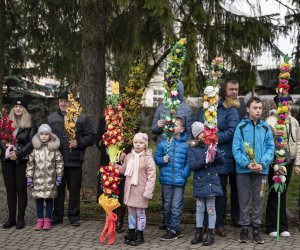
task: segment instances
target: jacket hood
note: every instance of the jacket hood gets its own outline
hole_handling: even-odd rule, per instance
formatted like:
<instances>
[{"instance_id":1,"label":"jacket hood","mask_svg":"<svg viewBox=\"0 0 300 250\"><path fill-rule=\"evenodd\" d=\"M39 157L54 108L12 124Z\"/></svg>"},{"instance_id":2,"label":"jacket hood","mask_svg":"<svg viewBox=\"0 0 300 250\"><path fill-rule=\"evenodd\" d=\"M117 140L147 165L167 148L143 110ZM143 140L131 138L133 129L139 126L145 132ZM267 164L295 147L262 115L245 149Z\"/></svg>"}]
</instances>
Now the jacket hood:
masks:
<instances>
[{"instance_id":1,"label":"jacket hood","mask_svg":"<svg viewBox=\"0 0 300 250\"><path fill-rule=\"evenodd\" d=\"M178 99L182 102L184 99L184 86L182 81L180 80L179 79L177 86L178 95Z\"/></svg>"},{"instance_id":2,"label":"jacket hood","mask_svg":"<svg viewBox=\"0 0 300 250\"><path fill-rule=\"evenodd\" d=\"M219 105L224 105L222 106L226 109L233 107L237 109L241 108L240 107L240 101L238 99L228 98L224 98L226 99L222 99L219 101Z\"/></svg>"},{"instance_id":3,"label":"jacket hood","mask_svg":"<svg viewBox=\"0 0 300 250\"><path fill-rule=\"evenodd\" d=\"M60 145L60 141L59 139L55 134L51 133L50 138L50 139L47 144L48 148L50 151L54 151L58 149L59 149ZM43 143L40 140L38 134L35 134L32 140L32 144L34 149L38 149L42 147Z\"/></svg>"},{"instance_id":4,"label":"jacket hood","mask_svg":"<svg viewBox=\"0 0 300 250\"><path fill-rule=\"evenodd\" d=\"M152 149L150 148L148 148L145 155L148 156L152 157Z\"/></svg>"},{"instance_id":5,"label":"jacket hood","mask_svg":"<svg viewBox=\"0 0 300 250\"><path fill-rule=\"evenodd\" d=\"M178 138L176 138L176 140L182 142L183 141L187 142L188 140L187 133L186 132L182 132L181 134L180 132L180 137Z\"/></svg>"}]
</instances>

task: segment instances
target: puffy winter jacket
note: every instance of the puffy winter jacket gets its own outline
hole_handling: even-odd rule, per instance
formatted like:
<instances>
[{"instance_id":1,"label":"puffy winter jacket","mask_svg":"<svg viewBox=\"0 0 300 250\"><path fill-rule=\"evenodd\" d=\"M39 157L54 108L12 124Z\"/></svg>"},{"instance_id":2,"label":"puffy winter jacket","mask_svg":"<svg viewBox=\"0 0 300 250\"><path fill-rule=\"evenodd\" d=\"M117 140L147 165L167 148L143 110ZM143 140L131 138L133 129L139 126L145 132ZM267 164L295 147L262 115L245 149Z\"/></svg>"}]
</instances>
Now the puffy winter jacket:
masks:
<instances>
[{"instance_id":1,"label":"puffy winter jacket","mask_svg":"<svg viewBox=\"0 0 300 250\"><path fill-rule=\"evenodd\" d=\"M188 151L187 136L185 132L182 132L180 138L173 138L171 142L168 154L170 158L168 163L163 163L163 158L167 153L167 140L163 140L160 144L158 144L154 158L155 162L160 168L160 173L159 180L162 185L166 185L185 186L188 178L191 172L187 162L187 155Z\"/></svg>"},{"instance_id":2,"label":"puffy winter jacket","mask_svg":"<svg viewBox=\"0 0 300 250\"><path fill-rule=\"evenodd\" d=\"M249 157L247 156L245 148L245 143L249 143L249 146L254 150L255 154L255 159L257 163L262 165L264 167L260 174L268 174L269 166L273 162L275 146L273 137L272 132L268 124L262 120L259 120L256 125L248 118L244 118L239 124L236 129L234 136L232 149L234 157L236 161L236 173L248 173L252 172L247 167L251 162Z\"/></svg>"},{"instance_id":3,"label":"puffy winter jacket","mask_svg":"<svg viewBox=\"0 0 300 250\"><path fill-rule=\"evenodd\" d=\"M194 173L193 178L193 196L196 198L200 198L212 196L218 196L223 195L223 193L218 174L218 170L221 169L224 162L224 158L218 149L215 159L213 163L206 164L205 160L206 156L207 147L203 144L195 141L191 141L188 153L188 162L189 166Z\"/></svg>"},{"instance_id":4,"label":"puffy winter jacket","mask_svg":"<svg viewBox=\"0 0 300 250\"><path fill-rule=\"evenodd\" d=\"M235 129L239 122L239 116L237 108L238 100L227 100L221 99L218 104L217 113L217 124L219 132L218 133L218 140L219 138L218 146L219 150L224 154L224 165L220 170L219 174L230 174L234 172L235 165L234 158L232 152L232 142ZM198 112L197 121L204 122L203 113L202 107Z\"/></svg>"},{"instance_id":5,"label":"puffy winter jacket","mask_svg":"<svg viewBox=\"0 0 300 250\"><path fill-rule=\"evenodd\" d=\"M32 138L32 143L34 148L32 153L29 155L29 159L27 163L26 176L28 178L33 178L33 183L32 194L33 198L56 198L57 194L56 179L57 176L63 176L63 159L61 154L59 150L60 141L56 135L52 134L48 143L44 145L40 140L37 134Z\"/></svg>"},{"instance_id":6,"label":"puffy winter jacket","mask_svg":"<svg viewBox=\"0 0 300 250\"><path fill-rule=\"evenodd\" d=\"M184 101L184 90L183 83L179 80L178 87L178 98L181 102L179 106L176 111L176 115L184 119L185 125L185 130L187 133L188 139L192 139L192 137L191 126L194 121L193 111L192 110ZM167 115L169 111L168 110L164 110L164 104L162 103L157 109L154 115L154 117L152 123L152 132L153 134L158 136L157 139L157 145L163 140L167 139L166 138L163 134L163 128L158 127L157 124L158 120L162 120L162 114Z\"/></svg>"},{"instance_id":7,"label":"puffy winter jacket","mask_svg":"<svg viewBox=\"0 0 300 250\"><path fill-rule=\"evenodd\" d=\"M81 113L76 122L76 133L77 147L70 150L69 146L68 137L65 131L64 126L64 117L59 108L58 111L53 113L49 115L47 122L51 128L53 133L57 135L60 140L60 150L63 156L64 162L64 167L81 167L84 160L85 150L87 147L93 145L95 138L95 136L91 122L87 115L83 113Z\"/></svg>"}]
</instances>

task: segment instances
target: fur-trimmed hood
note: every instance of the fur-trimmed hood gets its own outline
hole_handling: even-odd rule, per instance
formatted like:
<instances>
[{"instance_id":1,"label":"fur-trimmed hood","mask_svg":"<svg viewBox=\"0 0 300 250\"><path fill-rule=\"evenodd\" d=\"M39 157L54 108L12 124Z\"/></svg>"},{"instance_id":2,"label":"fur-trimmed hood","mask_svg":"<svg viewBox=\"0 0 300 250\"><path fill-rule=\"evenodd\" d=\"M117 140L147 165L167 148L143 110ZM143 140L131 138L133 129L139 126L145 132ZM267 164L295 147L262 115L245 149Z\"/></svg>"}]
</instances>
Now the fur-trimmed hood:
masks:
<instances>
[{"instance_id":1,"label":"fur-trimmed hood","mask_svg":"<svg viewBox=\"0 0 300 250\"><path fill-rule=\"evenodd\" d=\"M199 141L200 140L195 139L191 139L193 140L190 140L187 142L190 148L191 147L196 147L201 146L205 147L205 144L204 143Z\"/></svg>"},{"instance_id":2,"label":"fur-trimmed hood","mask_svg":"<svg viewBox=\"0 0 300 250\"><path fill-rule=\"evenodd\" d=\"M237 99L230 98L221 99L223 100L223 103L222 104L225 109L227 109L231 107L236 107L234 108L239 109L240 107L240 101Z\"/></svg>"},{"instance_id":3,"label":"fur-trimmed hood","mask_svg":"<svg viewBox=\"0 0 300 250\"><path fill-rule=\"evenodd\" d=\"M60 141L58 137L55 134L51 133L50 135L50 139L47 144L48 144L48 147L49 151L54 151L58 149L59 149L60 145ZM42 147L43 143L40 141L39 136L38 134L35 134L32 140L32 144L34 149L38 149Z\"/></svg>"}]
</instances>

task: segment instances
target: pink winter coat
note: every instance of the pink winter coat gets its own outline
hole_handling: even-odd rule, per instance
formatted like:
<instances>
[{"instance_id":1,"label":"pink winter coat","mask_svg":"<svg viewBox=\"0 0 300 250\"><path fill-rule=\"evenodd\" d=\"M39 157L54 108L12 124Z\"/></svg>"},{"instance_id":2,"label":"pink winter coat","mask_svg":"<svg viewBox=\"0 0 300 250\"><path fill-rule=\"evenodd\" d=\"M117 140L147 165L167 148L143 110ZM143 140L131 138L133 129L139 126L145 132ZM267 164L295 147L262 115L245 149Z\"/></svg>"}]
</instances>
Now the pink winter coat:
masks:
<instances>
[{"instance_id":1,"label":"pink winter coat","mask_svg":"<svg viewBox=\"0 0 300 250\"><path fill-rule=\"evenodd\" d=\"M156 176L156 170L155 163L153 159L151 149L148 149L145 153L140 156L140 164L138 178L138 185L131 185L131 176L126 176L126 180L124 190L124 204L128 206L140 208L148 208L148 199L152 199L155 186ZM122 167L120 167L120 172L125 173L127 164L132 154L133 153L129 153L125 158L124 163Z\"/></svg>"}]
</instances>

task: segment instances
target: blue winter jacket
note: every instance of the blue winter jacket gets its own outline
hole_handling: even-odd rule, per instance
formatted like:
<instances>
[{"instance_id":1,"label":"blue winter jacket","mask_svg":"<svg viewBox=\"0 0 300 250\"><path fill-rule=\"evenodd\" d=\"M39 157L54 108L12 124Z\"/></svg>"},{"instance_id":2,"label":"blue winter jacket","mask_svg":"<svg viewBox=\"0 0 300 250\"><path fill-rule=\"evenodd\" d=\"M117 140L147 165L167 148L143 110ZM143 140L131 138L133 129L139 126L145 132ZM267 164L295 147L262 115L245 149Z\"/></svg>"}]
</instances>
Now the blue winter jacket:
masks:
<instances>
[{"instance_id":1,"label":"blue winter jacket","mask_svg":"<svg viewBox=\"0 0 300 250\"><path fill-rule=\"evenodd\" d=\"M248 118L244 118L237 127L234 135L233 144L232 148L234 157L236 161L236 172L241 174L244 173L248 173L252 172L247 167L251 162L245 151L245 143L249 143L249 146L254 149L255 155L255 159L257 163L262 165L264 167L260 174L268 174L269 166L272 162L274 157L274 153L275 147L272 132L268 124L260 119L256 125L254 125L253 121Z\"/></svg>"},{"instance_id":2,"label":"blue winter jacket","mask_svg":"<svg viewBox=\"0 0 300 250\"><path fill-rule=\"evenodd\" d=\"M188 163L192 171L194 171L193 180L194 181L193 188L193 196L196 198L202 198L212 196L219 196L223 195L223 193L218 174L219 170L221 169L224 162L224 158L218 149L217 154L213 163L206 164L205 160L207 148L204 144L200 143L195 143L189 148L188 155Z\"/></svg>"},{"instance_id":3,"label":"blue winter jacket","mask_svg":"<svg viewBox=\"0 0 300 250\"><path fill-rule=\"evenodd\" d=\"M178 87L178 98L181 102L179 106L176 111L176 116L178 116L184 119L185 125L185 130L187 133L188 139L192 139L192 137L191 126L194 121L193 111L192 110L184 101L184 88L183 83L179 80ZM169 111L168 110L164 110L164 104L162 103L157 109L154 115L151 128L153 134L158 136L157 139L157 145L163 140L167 139L166 138L163 134L163 128L158 127L157 124L158 120L162 120L162 114L167 115Z\"/></svg>"},{"instance_id":4,"label":"blue winter jacket","mask_svg":"<svg viewBox=\"0 0 300 250\"><path fill-rule=\"evenodd\" d=\"M167 140L164 140L157 146L156 151L154 158L155 162L160 168L160 173L159 180L162 185L166 185L185 186L187 179L189 176L191 171L188 165L187 160L188 147L187 140L187 135L184 131L178 139L173 138L171 142L170 147L168 154L170 158L168 163L163 163L163 158L166 154L167 148Z\"/></svg>"},{"instance_id":5,"label":"blue winter jacket","mask_svg":"<svg viewBox=\"0 0 300 250\"><path fill-rule=\"evenodd\" d=\"M239 116L238 111L234 103L227 105L229 106L224 107L224 99L220 99L218 103L217 114L217 124L219 132L218 133L218 140L219 138L218 146L219 150L224 154L224 165L220 170L219 174L231 174L235 171L234 158L232 152L232 142L235 129L239 122ZM198 112L197 121L204 122L203 113L202 107Z\"/></svg>"}]
</instances>

